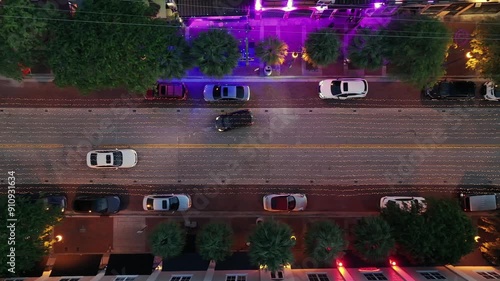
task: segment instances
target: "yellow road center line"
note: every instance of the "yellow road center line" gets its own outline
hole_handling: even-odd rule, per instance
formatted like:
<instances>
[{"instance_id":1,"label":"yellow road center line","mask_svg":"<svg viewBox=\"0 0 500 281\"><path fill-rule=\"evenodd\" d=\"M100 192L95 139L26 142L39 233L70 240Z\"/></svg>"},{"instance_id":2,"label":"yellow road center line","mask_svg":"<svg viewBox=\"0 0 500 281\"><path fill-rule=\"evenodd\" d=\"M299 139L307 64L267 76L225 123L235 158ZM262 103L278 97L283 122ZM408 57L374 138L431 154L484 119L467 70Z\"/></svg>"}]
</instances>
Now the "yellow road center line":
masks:
<instances>
[{"instance_id":1,"label":"yellow road center line","mask_svg":"<svg viewBox=\"0 0 500 281\"><path fill-rule=\"evenodd\" d=\"M500 149L500 144L130 144L126 145L99 145L97 149L121 149L125 148L144 149ZM0 144L0 149L60 149L66 147L74 147L74 145L52 144Z\"/></svg>"}]
</instances>

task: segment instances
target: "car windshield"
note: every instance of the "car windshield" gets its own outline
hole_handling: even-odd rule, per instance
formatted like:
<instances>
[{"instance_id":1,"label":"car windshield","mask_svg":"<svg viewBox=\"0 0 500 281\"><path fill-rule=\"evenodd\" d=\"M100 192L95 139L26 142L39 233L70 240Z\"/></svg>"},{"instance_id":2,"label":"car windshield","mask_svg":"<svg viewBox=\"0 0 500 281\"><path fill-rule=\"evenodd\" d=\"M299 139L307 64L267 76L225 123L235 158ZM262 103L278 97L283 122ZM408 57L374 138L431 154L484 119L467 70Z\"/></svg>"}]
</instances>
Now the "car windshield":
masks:
<instances>
[{"instance_id":1,"label":"car windshield","mask_svg":"<svg viewBox=\"0 0 500 281\"><path fill-rule=\"evenodd\" d=\"M465 200L465 205L464 207L468 210L470 210L470 197L466 197Z\"/></svg>"},{"instance_id":2,"label":"car windshield","mask_svg":"<svg viewBox=\"0 0 500 281\"><path fill-rule=\"evenodd\" d=\"M99 198L93 201L92 202L92 211L95 212L106 212L108 208L107 201L105 198Z\"/></svg>"},{"instance_id":3,"label":"car windshield","mask_svg":"<svg viewBox=\"0 0 500 281\"><path fill-rule=\"evenodd\" d=\"M288 196L287 201L288 199L288 210L293 210L296 206L296 201L294 197L292 196Z\"/></svg>"},{"instance_id":4,"label":"car windshield","mask_svg":"<svg viewBox=\"0 0 500 281\"><path fill-rule=\"evenodd\" d=\"M147 208L148 210L152 210L153 209L153 205L154 201L152 198L147 198L146 203Z\"/></svg>"},{"instance_id":5,"label":"car windshield","mask_svg":"<svg viewBox=\"0 0 500 281\"><path fill-rule=\"evenodd\" d=\"M91 165L92 165L96 166L97 164L97 153L91 153L90 158Z\"/></svg>"},{"instance_id":6,"label":"car windshield","mask_svg":"<svg viewBox=\"0 0 500 281\"><path fill-rule=\"evenodd\" d=\"M114 151L116 152L113 152L113 166L121 166L123 163L123 156L122 152L118 151ZM111 162L110 160L109 162Z\"/></svg>"},{"instance_id":7,"label":"car windshield","mask_svg":"<svg viewBox=\"0 0 500 281\"><path fill-rule=\"evenodd\" d=\"M179 206L179 201L177 197L172 197L167 200L169 200L169 204L170 206L169 210L178 210Z\"/></svg>"},{"instance_id":8,"label":"car windshield","mask_svg":"<svg viewBox=\"0 0 500 281\"><path fill-rule=\"evenodd\" d=\"M498 98L500 97L500 89L499 85L495 85L493 89L493 95Z\"/></svg>"},{"instance_id":9,"label":"car windshield","mask_svg":"<svg viewBox=\"0 0 500 281\"><path fill-rule=\"evenodd\" d=\"M214 86L213 91L213 97L214 99L218 99L221 98L221 87L219 86Z\"/></svg>"},{"instance_id":10,"label":"car windshield","mask_svg":"<svg viewBox=\"0 0 500 281\"><path fill-rule=\"evenodd\" d=\"M333 95L336 95L341 94L341 88L340 90L341 82L339 81L332 81L331 86L331 91Z\"/></svg>"},{"instance_id":11,"label":"car windshield","mask_svg":"<svg viewBox=\"0 0 500 281\"><path fill-rule=\"evenodd\" d=\"M87 212L90 210L92 210L92 200L80 200L76 199L74 203L74 207L75 211L86 212Z\"/></svg>"},{"instance_id":12,"label":"car windshield","mask_svg":"<svg viewBox=\"0 0 500 281\"><path fill-rule=\"evenodd\" d=\"M236 97L240 99L243 99L244 97L244 87L242 86L237 86L236 89Z\"/></svg>"}]
</instances>

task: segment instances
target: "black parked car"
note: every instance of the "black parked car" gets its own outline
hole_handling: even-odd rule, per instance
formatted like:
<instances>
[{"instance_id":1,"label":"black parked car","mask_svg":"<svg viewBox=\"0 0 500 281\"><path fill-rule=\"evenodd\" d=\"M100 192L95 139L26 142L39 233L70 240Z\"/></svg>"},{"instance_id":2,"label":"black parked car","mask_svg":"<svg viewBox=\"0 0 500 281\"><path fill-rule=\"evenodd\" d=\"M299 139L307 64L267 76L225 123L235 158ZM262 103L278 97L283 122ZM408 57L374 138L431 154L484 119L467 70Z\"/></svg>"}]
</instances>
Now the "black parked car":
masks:
<instances>
[{"instance_id":1,"label":"black parked car","mask_svg":"<svg viewBox=\"0 0 500 281\"><path fill-rule=\"evenodd\" d=\"M103 214L110 214L117 213L120 209L121 202L119 196L80 196L75 199L73 206L73 210L76 212L84 212L91 213L93 212Z\"/></svg>"},{"instance_id":2,"label":"black parked car","mask_svg":"<svg viewBox=\"0 0 500 281\"><path fill-rule=\"evenodd\" d=\"M253 116L250 110L246 109L247 110L241 110L226 114L222 115L216 117L216 127L218 131L226 131L237 128L251 126L253 123Z\"/></svg>"},{"instance_id":3,"label":"black parked car","mask_svg":"<svg viewBox=\"0 0 500 281\"><path fill-rule=\"evenodd\" d=\"M65 195L50 195L46 196L41 198L41 199L44 205L47 210L52 209L60 209L62 213L63 212L64 212L67 205L67 199Z\"/></svg>"},{"instance_id":4,"label":"black parked car","mask_svg":"<svg viewBox=\"0 0 500 281\"><path fill-rule=\"evenodd\" d=\"M459 100L470 99L474 99L476 88L475 83L470 81L448 81L444 80L437 83L432 87L425 89L425 96L430 99L450 99Z\"/></svg>"},{"instance_id":5,"label":"black parked car","mask_svg":"<svg viewBox=\"0 0 500 281\"><path fill-rule=\"evenodd\" d=\"M39 193L35 194L28 194L27 197L31 202L35 203L39 201L42 202L43 206L46 210L50 210L52 209L57 210L61 210L61 212L64 212L67 206L67 198L65 195L61 194L50 194Z\"/></svg>"}]
</instances>

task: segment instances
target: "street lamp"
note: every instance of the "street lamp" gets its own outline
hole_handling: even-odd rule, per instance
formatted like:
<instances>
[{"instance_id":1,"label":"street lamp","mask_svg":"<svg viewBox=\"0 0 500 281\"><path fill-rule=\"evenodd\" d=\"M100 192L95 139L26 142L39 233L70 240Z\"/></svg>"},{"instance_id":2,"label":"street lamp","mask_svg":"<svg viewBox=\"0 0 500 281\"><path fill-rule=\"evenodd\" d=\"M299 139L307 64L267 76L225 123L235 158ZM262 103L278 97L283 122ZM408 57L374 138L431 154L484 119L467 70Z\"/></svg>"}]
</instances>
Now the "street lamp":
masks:
<instances>
[{"instance_id":1,"label":"street lamp","mask_svg":"<svg viewBox=\"0 0 500 281\"><path fill-rule=\"evenodd\" d=\"M472 58L472 56L471 52L467 52L465 56L464 57L460 57L450 62L446 62L444 65L446 66L454 63L464 59L468 59Z\"/></svg>"},{"instance_id":2,"label":"street lamp","mask_svg":"<svg viewBox=\"0 0 500 281\"><path fill-rule=\"evenodd\" d=\"M61 242L63 240L63 236L62 235L59 235L55 236L56 243L57 242Z\"/></svg>"},{"instance_id":3,"label":"street lamp","mask_svg":"<svg viewBox=\"0 0 500 281\"><path fill-rule=\"evenodd\" d=\"M288 64L288 68L291 68L293 65L296 59L299 55L299 52L294 52L290 53L292 54L292 59Z\"/></svg>"}]
</instances>

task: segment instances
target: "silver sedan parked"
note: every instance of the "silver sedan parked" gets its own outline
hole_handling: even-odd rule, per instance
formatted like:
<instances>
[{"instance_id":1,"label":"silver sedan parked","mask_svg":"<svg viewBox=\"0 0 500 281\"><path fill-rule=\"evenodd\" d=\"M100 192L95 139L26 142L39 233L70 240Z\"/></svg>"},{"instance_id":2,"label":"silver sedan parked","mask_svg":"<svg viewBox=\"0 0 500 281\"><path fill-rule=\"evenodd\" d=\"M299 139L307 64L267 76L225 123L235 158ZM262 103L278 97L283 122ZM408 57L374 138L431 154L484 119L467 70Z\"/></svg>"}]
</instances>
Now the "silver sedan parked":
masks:
<instances>
[{"instance_id":1,"label":"silver sedan parked","mask_svg":"<svg viewBox=\"0 0 500 281\"><path fill-rule=\"evenodd\" d=\"M307 198L305 194L270 194L263 197L263 204L264 210L273 212L286 211L302 211L306 209L307 203Z\"/></svg>"},{"instance_id":2,"label":"silver sedan parked","mask_svg":"<svg viewBox=\"0 0 500 281\"><path fill-rule=\"evenodd\" d=\"M427 204L425 198L421 197L399 196L385 196L380 199L380 208L382 209L386 208L390 204L394 204L399 208L403 210L410 210L414 206L419 206L421 212L425 212L427 208Z\"/></svg>"},{"instance_id":3,"label":"silver sedan parked","mask_svg":"<svg viewBox=\"0 0 500 281\"><path fill-rule=\"evenodd\" d=\"M485 89L484 96L485 99L491 101L500 101L500 85L496 84L492 81L489 81L484 84Z\"/></svg>"},{"instance_id":4,"label":"silver sedan parked","mask_svg":"<svg viewBox=\"0 0 500 281\"><path fill-rule=\"evenodd\" d=\"M186 211L191 208L192 201L190 196L186 194L155 194L153 195L148 195L144 197L143 202L143 209L147 211Z\"/></svg>"},{"instance_id":5,"label":"silver sedan parked","mask_svg":"<svg viewBox=\"0 0 500 281\"><path fill-rule=\"evenodd\" d=\"M250 90L249 86L237 85L219 85L209 84L204 87L203 93L205 101L210 101L208 102L223 100L248 101L250 98Z\"/></svg>"}]
</instances>

